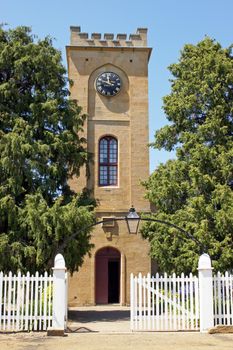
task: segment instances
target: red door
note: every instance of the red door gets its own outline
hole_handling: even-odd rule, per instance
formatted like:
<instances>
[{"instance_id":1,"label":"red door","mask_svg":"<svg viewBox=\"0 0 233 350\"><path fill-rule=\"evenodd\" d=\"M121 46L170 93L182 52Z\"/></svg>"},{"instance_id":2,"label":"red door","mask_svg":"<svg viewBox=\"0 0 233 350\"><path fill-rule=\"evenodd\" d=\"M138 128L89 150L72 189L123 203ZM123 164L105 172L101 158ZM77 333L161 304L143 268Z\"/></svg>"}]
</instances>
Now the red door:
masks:
<instances>
[{"instance_id":1,"label":"red door","mask_svg":"<svg viewBox=\"0 0 233 350\"><path fill-rule=\"evenodd\" d=\"M96 304L119 303L120 289L120 255L119 251L113 248L107 247L108 248L103 248L98 251L96 255Z\"/></svg>"}]
</instances>

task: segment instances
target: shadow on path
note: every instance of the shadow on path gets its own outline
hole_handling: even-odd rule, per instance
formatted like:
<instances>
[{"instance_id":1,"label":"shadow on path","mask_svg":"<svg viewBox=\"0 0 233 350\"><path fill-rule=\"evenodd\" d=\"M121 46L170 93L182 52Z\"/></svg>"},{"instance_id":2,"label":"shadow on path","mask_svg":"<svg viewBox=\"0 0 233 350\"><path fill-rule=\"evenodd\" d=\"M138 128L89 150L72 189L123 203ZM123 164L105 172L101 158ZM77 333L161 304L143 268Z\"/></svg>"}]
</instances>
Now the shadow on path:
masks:
<instances>
[{"instance_id":1,"label":"shadow on path","mask_svg":"<svg viewBox=\"0 0 233 350\"><path fill-rule=\"evenodd\" d=\"M92 310L94 309L86 310L79 310L78 308L75 310L69 310L68 314L68 318L69 322L87 323L106 322L110 322L129 321L130 319L130 311L128 310Z\"/></svg>"}]
</instances>

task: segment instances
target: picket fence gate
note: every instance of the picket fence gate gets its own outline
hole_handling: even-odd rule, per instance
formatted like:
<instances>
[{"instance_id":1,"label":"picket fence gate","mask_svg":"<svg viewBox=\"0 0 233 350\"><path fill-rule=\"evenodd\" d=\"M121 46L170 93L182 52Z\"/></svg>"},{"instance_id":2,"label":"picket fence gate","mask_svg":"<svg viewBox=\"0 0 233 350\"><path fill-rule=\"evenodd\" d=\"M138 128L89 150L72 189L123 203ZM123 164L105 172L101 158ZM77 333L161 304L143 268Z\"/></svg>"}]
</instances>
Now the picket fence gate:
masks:
<instances>
[{"instance_id":1,"label":"picket fence gate","mask_svg":"<svg viewBox=\"0 0 233 350\"><path fill-rule=\"evenodd\" d=\"M53 269L53 275L49 275L46 271L42 276L37 272L33 276L28 272L23 276L20 271L17 275L10 273L7 276L0 272L0 332L9 331L46 331L49 327L58 328L65 328L67 317L67 297L68 287L66 270L62 255L58 254L55 258L55 265Z\"/></svg>"},{"instance_id":2,"label":"picket fence gate","mask_svg":"<svg viewBox=\"0 0 233 350\"><path fill-rule=\"evenodd\" d=\"M191 274L188 276L181 275L163 276L156 275L151 277L149 273L147 276L140 275L135 276L131 273L130 287L131 285L130 298L130 308L131 322L130 327L132 331L206 331L210 328L216 325L233 325L233 276L227 272L223 275L219 273L212 277L212 271L210 258L207 254L203 254L199 259L198 277Z\"/></svg>"},{"instance_id":3,"label":"picket fence gate","mask_svg":"<svg viewBox=\"0 0 233 350\"><path fill-rule=\"evenodd\" d=\"M146 277L139 274L138 277L131 275L131 330L146 330L167 331L190 330L199 330L199 309L198 286L198 277L191 275L185 277L183 273L179 278L174 273L171 277L166 274L162 277L157 273L155 277L151 277L149 273Z\"/></svg>"}]
</instances>

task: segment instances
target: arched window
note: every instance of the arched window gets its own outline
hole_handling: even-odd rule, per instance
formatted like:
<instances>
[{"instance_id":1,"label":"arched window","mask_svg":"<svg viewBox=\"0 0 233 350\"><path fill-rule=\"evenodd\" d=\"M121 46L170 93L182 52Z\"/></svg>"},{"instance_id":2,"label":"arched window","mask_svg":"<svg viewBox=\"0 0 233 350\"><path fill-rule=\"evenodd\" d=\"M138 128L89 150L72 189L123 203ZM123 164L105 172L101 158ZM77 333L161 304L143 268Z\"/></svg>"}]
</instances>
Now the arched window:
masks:
<instances>
[{"instance_id":1,"label":"arched window","mask_svg":"<svg viewBox=\"0 0 233 350\"><path fill-rule=\"evenodd\" d=\"M110 136L106 136L102 138L101 138L99 142L99 186L104 186L117 185L118 161L118 143L116 138Z\"/></svg>"}]
</instances>

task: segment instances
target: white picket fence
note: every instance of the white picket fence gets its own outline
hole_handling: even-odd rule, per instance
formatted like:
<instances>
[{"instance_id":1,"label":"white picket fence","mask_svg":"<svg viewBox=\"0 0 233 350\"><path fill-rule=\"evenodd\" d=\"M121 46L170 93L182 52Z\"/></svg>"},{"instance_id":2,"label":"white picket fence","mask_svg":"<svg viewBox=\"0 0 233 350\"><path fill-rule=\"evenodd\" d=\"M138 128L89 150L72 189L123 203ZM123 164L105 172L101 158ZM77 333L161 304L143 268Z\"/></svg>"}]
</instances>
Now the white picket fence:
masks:
<instances>
[{"instance_id":1,"label":"white picket fence","mask_svg":"<svg viewBox=\"0 0 233 350\"><path fill-rule=\"evenodd\" d=\"M192 275L186 276L183 274L178 278L174 273L171 277L166 275L160 277L158 273L154 278L149 274L145 277L140 274L134 277L131 273L131 330L146 330L167 331L190 330L199 330L199 308L198 285L198 278Z\"/></svg>"},{"instance_id":2,"label":"white picket fence","mask_svg":"<svg viewBox=\"0 0 233 350\"><path fill-rule=\"evenodd\" d=\"M213 287L214 309L214 325L233 325L233 275L230 275L227 271L224 276L219 273L213 277Z\"/></svg>"},{"instance_id":3,"label":"white picket fence","mask_svg":"<svg viewBox=\"0 0 233 350\"><path fill-rule=\"evenodd\" d=\"M67 318L67 309L68 289L67 276L64 258L60 253L55 258L55 264L53 270L53 275L49 275L46 271L42 276L37 272L32 276L29 272L22 276L20 272L15 276L10 272L7 276L0 272L0 332L3 331L45 331L50 327L56 330L65 330Z\"/></svg>"},{"instance_id":4,"label":"white picket fence","mask_svg":"<svg viewBox=\"0 0 233 350\"><path fill-rule=\"evenodd\" d=\"M52 299L53 294L52 290L53 284L53 277L46 272L41 276L37 271L35 275L30 275L29 271L26 275L21 275L20 271L17 275L12 275L11 271L8 275L4 275L1 271L0 276L0 300L2 300L1 307L2 309L0 315L0 330L5 331L40 330L45 330L52 325L53 304Z\"/></svg>"}]
</instances>

